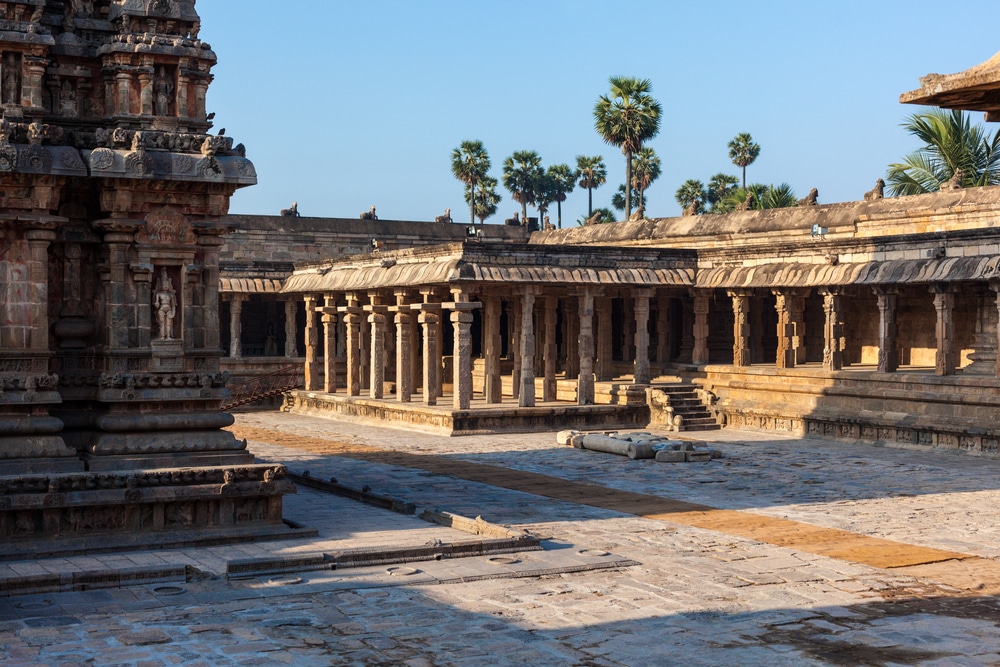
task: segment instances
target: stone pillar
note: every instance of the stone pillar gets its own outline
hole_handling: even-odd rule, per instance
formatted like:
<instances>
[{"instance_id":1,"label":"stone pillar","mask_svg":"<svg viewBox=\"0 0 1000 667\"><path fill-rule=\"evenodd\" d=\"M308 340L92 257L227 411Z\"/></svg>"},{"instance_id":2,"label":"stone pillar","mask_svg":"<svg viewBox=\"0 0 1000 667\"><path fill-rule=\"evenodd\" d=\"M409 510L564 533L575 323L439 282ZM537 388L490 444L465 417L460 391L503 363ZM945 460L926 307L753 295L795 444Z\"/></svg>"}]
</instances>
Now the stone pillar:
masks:
<instances>
[{"instance_id":1,"label":"stone pillar","mask_svg":"<svg viewBox=\"0 0 1000 667\"><path fill-rule=\"evenodd\" d=\"M656 354L657 362L662 371L665 364L670 362L672 356L670 346L671 337L669 336L670 330L669 307L670 302L669 298L664 295L659 295L657 302L657 352Z\"/></svg>"},{"instance_id":2,"label":"stone pillar","mask_svg":"<svg viewBox=\"0 0 1000 667\"><path fill-rule=\"evenodd\" d=\"M751 345L750 340L751 336L750 329L751 292L744 290L734 290L727 293L732 299L734 315L734 342L733 365L740 367L750 366L751 361Z\"/></svg>"},{"instance_id":3,"label":"stone pillar","mask_svg":"<svg viewBox=\"0 0 1000 667\"><path fill-rule=\"evenodd\" d=\"M434 363L439 357L438 347L439 343L437 336L441 305L425 301L421 304L414 304L413 308L420 311L418 318L423 334L423 403L429 406L436 405L436 401L439 394L439 385L440 363ZM425 298L429 298L430 294L423 291Z\"/></svg>"},{"instance_id":4,"label":"stone pillar","mask_svg":"<svg viewBox=\"0 0 1000 667\"><path fill-rule=\"evenodd\" d=\"M509 306L509 312L508 317L511 324L511 332L509 346L513 362L512 369L512 396L515 400L519 400L521 385L521 367L522 313L520 300L513 296L508 302Z\"/></svg>"},{"instance_id":5,"label":"stone pillar","mask_svg":"<svg viewBox=\"0 0 1000 667\"><path fill-rule=\"evenodd\" d=\"M23 61L24 75L22 89L22 101L27 103L34 110L44 110L43 85L46 69L52 61L39 57L25 57Z\"/></svg>"},{"instance_id":6,"label":"stone pillar","mask_svg":"<svg viewBox=\"0 0 1000 667\"><path fill-rule=\"evenodd\" d=\"M486 403L491 404L497 404L502 402L502 383L500 369L501 335L500 330L500 320L501 300L498 295L490 295L485 298L485 305L483 321L484 339L484 392Z\"/></svg>"},{"instance_id":7,"label":"stone pillar","mask_svg":"<svg viewBox=\"0 0 1000 667\"><path fill-rule=\"evenodd\" d=\"M696 365L703 365L708 363L709 359L708 341L709 331L709 322L708 318L710 307L709 292L701 290L692 290L694 320L692 329L693 333L693 345L691 362Z\"/></svg>"},{"instance_id":8,"label":"stone pillar","mask_svg":"<svg viewBox=\"0 0 1000 667\"><path fill-rule=\"evenodd\" d=\"M182 71L178 74L176 95L177 107L177 116L181 118L186 118L189 116L188 109L188 90L190 83L189 79Z\"/></svg>"},{"instance_id":9,"label":"stone pillar","mask_svg":"<svg viewBox=\"0 0 1000 667\"><path fill-rule=\"evenodd\" d=\"M316 297L308 294L304 297L305 315L305 391L319 391L319 386L317 353L318 341L318 328L316 324Z\"/></svg>"},{"instance_id":10,"label":"stone pillar","mask_svg":"<svg viewBox=\"0 0 1000 667\"><path fill-rule=\"evenodd\" d=\"M954 294L951 285L933 285L930 289L934 296L934 304L936 312L936 355L935 374L940 375L954 375L956 365L953 315L954 303Z\"/></svg>"},{"instance_id":11,"label":"stone pillar","mask_svg":"<svg viewBox=\"0 0 1000 667\"><path fill-rule=\"evenodd\" d=\"M535 293L532 287L527 287L521 299L521 326L520 357L521 365L519 407L535 407L535 373L534 368L535 346L535 338L533 324L534 320L533 315Z\"/></svg>"},{"instance_id":12,"label":"stone pillar","mask_svg":"<svg viewBox=\"0 0 1000 667\"><path fill-rule=\"evenodd\" d=\"M204 289L203 308L204 347L209 350L221 350L221 339L218 325L219 319L219 277L220 273L219 262L219 252L225 242L221 237L222 231L214 232L206 230L198 236L198 245L203 248L204 264L204 276L203 281Z\"/></svg>"},{"instance_id":13,"label":"stone pillar","mask_svg":"<svg viewBox=\"0 0 1000 667\"><path fill-rule=\"evenodd\" d=\"M408 303L409 297L408 291L404 289L398 289L394 292L396 299L396 305L389 310L394 313L394 322L396 326L396 393L398 402L410 402L412 398L413 386L412 363L411 357L413 350L411 346L412 311Z\"/></svg>"},{"instance_id":14,"label":"stone pillar","mask_svg":"<svg viewBox=\"0 0 1000 667\"><path fill-rule=\"evenodd\" d=\"M234 359L238 359L242 358L242 308L245 295L235 293L231 295L230 308L230 358Z\"/></svg>"},{"instance_id":15,"label":"stone pillar","mask_svg":"<svg viewBox=\"0 0 1000 667\"><path fill-rule=\"evenodd\" d=\"M143 115L154 115L153 92L153 72L144 70L139 72L138 77L140 85L140 113Z\"/></svg>"},{"instance_id":16,"label":"stone pillar","mask_svg":"<svg viewBox=\"0 0 1000 667\"><path fill-rule=\"evenodd\" d=\"M572 379L579 376L579 361L580 357L578 344L580 335L579 326L578 302L571 298L563 301L563 308L565 315L565 332L563 337L565 342L565 379Z\"/></svg>"},{"instance_id":17,"label":"stone pillar","mask_svg":"<svg viewBox=\"0 0 1000 667\"><path fill-rule=\"evenodd\" d=\"M634 300L627 298L622 298L622 307L623 321L622 326L623 338L621 348L621 356L623 361L634 361L636 352L634 344L637 331L635 326L636 324L634 308Z\"/></svg>"},{"instance_id":18,"label":"stone pillar","mask_svg":"<svg viewBox=\"0 0 1000 667\"><path fill-rule=\"evenodd\" d=\"M56 237L56 232L48 229L27 229L25 235L29 250L29 268L28 272L31 328L29 333L28 348L33 351L49 352L49 324L48 309L49 305L48 286L48 247Z\"/></svg>"},{"instance_id":19,"label":"stone pillar","mask_svg":"<svg viewBox=\"0 0 1000 667\"><path fill-rule=\"evenodd\" d=\"M367 317L363 314L364 306L359 306L362 310L360 315L359 324L359 363L360 369L359 373L360 387L361 391L370 390L370 377L372 360L371 349L371 325Z\"/></svg>"},{"instance_id":20,"label":"stone pillar","mask_svg":"<svg viewBox=\"0 0 1000 667\"><path fill-rule=\"evenodd\" d=\"M634 384L647 384L651 382L651 371L649 355L649 314L650 308L649 301L653 294L653 289L638 289L635 294L633 307L635 319L635 345Z\"/></svg>"},{"instance_id":21,"label":"stone pillar","mask_svg":"<svg viewBox=\"0 0 1000 667\"><path fill-rule=\"evenodd\" d=\"M333 394L336 390L336 338L337 316L336 299L334 295L326 294L324 298L324 306L318 310L322 313L321 320L323 324L324 338L324 392Z\"/></svg>"},{"instance_id":22,"label":"stone pillar","mask_svg":"<svg viewBox=\"0 0 1000 667\"><path fill-rule=\"evenodd\" d=\"M895 372L898 367L898 354L896 348L897 329L895 315L897 303L897 293L894 287L876 287L872 289L876 293L878 309L880 313L878 371L885 373Z\"/></svg>"},{"instance_id":23,"label":"stone pillar","mask_svg":"<svg viewBox=\"0 0 1000 667\"><path fill-rule=\"evenodd\" d=\"M585 288L579 298L579 339L578 343L579 355L579 370L577 386L577 401L579 405L593 405L595 400L594 353L595 355L593 329L594 297L595 291Z\"/></svg>"},{"instance_id":24,"label":"stone pillar","mask_svg":"<svg viewBox=\"0 0 1000 667\"><path fill-rule=\"evenodd\" d=\"M832 288L825 288L821 290L824 301L825 324L824 329L824 349L823 360L824 370L830 371L841 370L843 366L843 328L841 299L840 292Z\"/></svg>"},{"instance_id":25,"label":"stone pillar","mask_svg":"<svg viewBox=\"0 0 1000 667\"><path fill-rule=\"evenodd\" d=\"M558 321L557 316L558 299L553 296L547 296L544 301L544 347L543 351L544 361L543 401L548 402L555 401L557 392L556 371L558 356L558 350L556 341L557 325Z\"/></svg>"},{"instance_id":26,"label":"stone pillar","mask_svg":"<svg viewBox=\"0 0 1000 667\"><path fill-rule=\"evenodd\" d=\"M297 341L297 305L295 301L290 300L285 302L285 358L294 358L298 356Z\"/></svg>"},{"instance_id":27,"label":"stone pillar","mask_svg":"<svg viewBox=\"0 0 1000 667\"><path fill-rule=\"evenodd\" d=\"M454 300L444 306L452 310L450 318L454 328L453 365L453 409L458 410L468 410L471 404L472 392L472 347L471 326L473 319L472 310L481 306L480 303L470 302L468 292L460 288L452 288L452 293Z\"/></svg>"},{"instance_id":28,"label":"stone pillar","mask_svg":"<svg viewBox=\"0 0 1000 667\"><path fill-rule=\"evenodd\" d=\"M368 293L370 304L363 307L369 314L367 319L370 331L370 367L369 396L373 399L383 399L384 393L386 360L385 355L386 343L385 339L386 329L386 314L389 308L381 303L381 295L377 292Z\"/></svg>"},{"instance_id":29,"label":"stone pillar","mask_svg":"<svg viewBox=\"0 0 1000 667\"><path fill-rule=\"evenodd\" d=\"M614 379L613 366L612 311L612 298L602 297L596 300L597 322L597 348L596 381L610 381Z\"/></svg>"},{"instance_id":30,"label":"stone pillar","mask_svg":"<svg viewBox=\"0 0 1000 667\"><path fill-rule=\"evenodd\" d=\"M776 289L772 291L776 298L776 309L778 318L777 327L777 347L776 364L777 368L793 368L796 364L796 352L797 344L801 337L797 336L796 313L800 319L803 311L802 300L792 290L784 289Z\"/></svg>"},{"instance_id":31,"label":"stone pillar","mask_svg":"<svg viewBox=\"0 0 1000 667\"><path fill-rule=\"evenodd\" d=\"M434 360L436 370L437 384L437 398L443 397L443 361L444 351L443 347L444 341L444 318L443 314L439 314L436 323L436 331L435 338L437 342L436 350ZM434 294L440 303L442 299L440 294L435 290Z\"/></svg>"},{"instance_id":32,"label":"stone pillar","mask_svg":"<svg viewBox=\"0 0 1000 667\"><path fill-rule=\"evenodd\" d=\"M127 294L128 282L129 250L134 239L134 224L123 220L122 223L111 223L103 238L105 244L108 249L108 259L109 271L103 277L106 296L105 305L105 314L106 338L108 351L126 350L129 346L129 319Z\"/></svg>"},{"instance_id":33,"label":"stone pillar","mask_svg":"<svg viewBox=\"0 0 1000 667\"><path fill-rule=\"evenodd\" d=\"M361 334L361 325L363 309L359 306L358 295L354 293L348 293L346 296L347 306L338 307L338 312L342 313L346 331L346 374L345 383L348 396L360 396L361 390L361 351L362 347Z\"/></svg>"},{"instance_id":34,"label":"stone pillar","mask_svg":"<svg viewBox=\"0 0 1000 667\"><path fill-rule=\"evenodd\" d=\"M117 115L127 115L131 113L130 102L132 78L130 72L123 72L119 71L116 75L116 86L117 90L116 105L116 111Z\"/></svg>"}]
</instances>

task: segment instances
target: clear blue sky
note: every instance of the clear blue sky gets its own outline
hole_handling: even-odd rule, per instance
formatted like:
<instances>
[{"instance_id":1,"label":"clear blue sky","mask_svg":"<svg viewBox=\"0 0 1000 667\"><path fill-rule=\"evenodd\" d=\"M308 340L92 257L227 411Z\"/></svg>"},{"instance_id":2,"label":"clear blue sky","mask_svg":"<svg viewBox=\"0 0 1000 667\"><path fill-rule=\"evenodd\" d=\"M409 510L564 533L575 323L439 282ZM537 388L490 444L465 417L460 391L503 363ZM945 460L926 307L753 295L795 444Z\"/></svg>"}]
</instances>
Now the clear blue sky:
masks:
<instances>
[{"instance_id":1,"label":"clear blue sky","mask_svg":"<svg viewBox=\"0 0 1000 667\"><path fill-rule=\"evenodd\" d=\"M595 206L606 206L625 173L621 151L603 143L593 128L592 108L613 74L649 79L665 113L660 134L649 143L663 160L663 173L647 192L649 217L680 215L673 193L686 178L706 180L719 171L739 175L727 156L727 142L739 132L750 132L763 150L748 171L748 181L790 184L800 198L816 186L821 204L859 199L896 159L918 147L899 125L920 107L899 105L898 94L917 88L921 75L957 72L987 60L1000 46L993 29L1000 12L996 0L966 0L953 6L925 0L805 2L716 0L712 2L556 0L199 0L203 37L220 57L207 103L217 126L245 144L259 174L259 185L236 193L232 213L275 214L296 199L303 215L355 218L374 203L381 219L432 220L449 206L456 220L468 219L460 184L450 172L450 153L465 139L483 140L493 162L492 174L499 179L503 160L517 150L537 150L546 165L575 162L576 155L604 155L609 183L594 192ZM574 226L587 207L586 191L577 188L563 205L563 226ZM494 224L520 208L505 190Z\"/></svg>"}]
</instances>

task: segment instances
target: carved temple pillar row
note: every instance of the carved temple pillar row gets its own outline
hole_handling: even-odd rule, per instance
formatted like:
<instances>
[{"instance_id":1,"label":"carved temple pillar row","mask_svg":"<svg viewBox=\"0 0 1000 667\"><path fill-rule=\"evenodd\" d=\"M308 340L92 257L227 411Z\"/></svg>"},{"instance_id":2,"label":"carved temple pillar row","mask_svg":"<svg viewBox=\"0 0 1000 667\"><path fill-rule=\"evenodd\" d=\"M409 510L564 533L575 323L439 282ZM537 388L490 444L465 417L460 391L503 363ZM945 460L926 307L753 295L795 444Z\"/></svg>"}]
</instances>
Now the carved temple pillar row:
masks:
<instances>
[{"instance_id":1,"label":"carved temple pillar row","mask_svg":"<svg viewBox=\"0 0 1000 667\"><path fill-rule=\"evenodd\" d=\"M285 317L285 351L284 353L286 358L294 358L298 357L297 341L297 303L292 300L284 301Z\"/></svg>"},{"instance_id":2,"label":"carved temple pillar row","mask_svg":"<svg viewBox=\"0 0 1000 667\"><path fill-rule=\"evenodd\" d=\"M824 345L823 362L824 370L831 371L843 369L844 347L842 300L840 291L835 288L824 288L819 291L823 295L824 321Z\"/></svg>"},{"instance_id":3,"label":"carved temple pillar row","mask_svg":"<svg viewBox=\"0 0 1000 667\"><path fill-rule=\"evenodd\" d=\"M657 300L656 322L657 344L656 360L662 371L665 364L669 363L672 357L670 329L670 314L669 312L670 300L666 295L660 294Z\"/></svg>"},{"instance_id":4,"label":"carved temple pillar row","mask_svg":"<svg viewBox=\"0 0 1000 667\"><path fill-rule=\"evenodd\" d=\"M230 358L234 359L238 359L242 358L242 316L243 304L248 295L235 293L230 297Z\"/></svg>"},{"instance_id":5,"label":"carved temple pillar row","mask_svg":"<svg viewBox=\"0 0 1000 667\"><path fill-rule=\"evenodd\" d=\"M336 295L326 294L324 298L324 305L317 310L322 313L321 320L323 325L324 345L324 393L334 393L337 387L336 380L336 348L337 316Z\"/></svg>"},{"instance_id":6,"label":"carved temple pillar row","mask_svg":"<svg viewBox=\"0 0 1000 667\"><path fill-rule=\"evenodd\" d=\"M953 316L955 296L953 286L943 284L930 286L933 296L936 313L936 341L935 374L940 375L953 375L957 364L956 360Z\"/></svg>"},{"instance_id":7,"label":"carved temple pillar row","mask_svg":"<svg viewBox=\"0 0 1000 667\"><path fill-rule=\"evenodd\" d=\"M805 350L804 346L805 332L804 314L806 290L796 288L772 289L775 299L778 320L777 327L777 348L776 367L781 368L792 368L805 361Z\"/></svg>"},{"instance_id":8,"label":"carved temple pillar row","mask_svg":"<svg viewBox=\"0 0 1000 667\"><path fill-rule=\"evenodd\" d=\"M733 366L745 367L750 365L752 357L751 342L751 323L750 319L752 291L746 290L730 290L728 294L732 300L734 315L734 333Z\"/></svg>"},{"instance_id":9,"label":"carved temple pillar row","mask_svg":"<svg viewBox=\"0 0 1000 667\"><path fill-rule=\"evenodd\" d=\"M484 348L484 395L487 404L497 404L502 402L502 380L500 368L500 358L502 342L500 328L502 303L499 295L493 294L484 297L485 304L483 316Z\"/></svg>"},{"instance_id":10,"label":"carved temple pillar row","mask_svg":"<svg viewBox=\"0 0 1000 667\"><path fill-rule=\"evenodd\" d=\"M362 372L361 359L362 344L361 335L361 322L363 318L363 309L359 306L357 293L348 293L346 297L347 305L338 308L338 312L342 313L346 331L346 373L345 384L347 395L353 397L360 396L361 390L361 376Z\"/></svg>"},{"instance_id":11,"label":"carved temple pillar row","mask_svg":"<svg viewBox=\"0 0 1000 667\"><path fill-rule=\"evenodd\" d=\"M571 298L563 301L563 308L565 319L564 339L565 343L565 379L576 379L579 374L579 323L578 304L577 300Z\"/></svg>"},{"instance_id":12,"label":"carved temple pillar row","mask_svg":"<svg viewBox=\"0 0 1000 667\"><path fill-rule=\"evenodd\" d=\"M453 301L443 305L452 311L450 317L454 329L453 366L453 410L468 410L471 404L472 390L472 344L471 327L473 319L472 310L481 307L481 303L469 301L469 292L461 288L451 289Z\"/></svg>"},{"instance_id":13,"label":"carved temple pillar row","mask_svg":"<svg viewBox=\"0 0 1000 667\"><path fill-rule=\"evenodd\" d=\"M614 379L613 362L612 315L612 299L608 297L601 297L596 299L595 309L597 317L597 342L596 381L610 381Z\"/></svg>"},{"instance_id":14,"label":"carved temple pillar row","mask_svg":"<svg viewBox=\"0 0 1000 667\"><path fill-rule=\"evenodd\" d=\"M519 403L519 407L534 407L536 402L534 360L535 354L534 311L535 289L531 287L526 287L521 298L521 316L520 357L521 365Z\"/></svg>"},{"instance_id":15,"label":"carved temple pillar row","mask_svg":"<svg viewBox=\"0 0 1000 667\"><path fill-rule=\"evenodd\" d=\"M593 405L595 398L595 380L594 367L595 345L593 329L594 311L594 302L597 291L591 288L584 288L578 297L579 335L578 345L579 353L579 372L577 380L577 401L579 405Z\"/></svg>"},{"instance_id":16,"label":"carved temple pillar row","mask_svg":"<svg viewBox=\"0 0 1000 667\"><path fill-rule=\"evenodd\" d=\"M319 336L318 328L316 324L316 310L317 298L311 294L303 297L305 312L305 363L304 372L305 380L304 387L306 391L320 391L318 354Z\"/></svg>"},{"instance_id":17,"label":"carved temple pillar row","mask_svg":"<svg viewBox=\"0 0 1000 667\"><path fill-rule=\"evenodd\" d=\"M415 351L412 345L411 329L413 316L409 302L411 298L409 290L404 289L397 289L393 292L396 299L395 305L390 307L389 311L394 313L394 320L396 335L396 394L398 402L411 403L414 388L412 356Z\"/></svg>"},{"instance_id":18,"label":"carved temple pillar row","mask_svg":"<svg viewBox=\"0 0 1000 667\"><path fill-rule=\"evenodd\" d=\"M633 301L635 336L634 383L639 384L648 384L651 380L651 370L649 350L650 339L648 330L650 309L650 299L655 291L651 289L637 289Z\"/></svg>"},{"instance_id":19,"label":"carved temple pillar row","mask_svg":"<svg viewBox=\"0 0 1000 667\"><path fill-rule=\"evenodd\" d=\"M423 303L411 305L413 310L419 311L418 322L421 326L423 335L423 380L422 384L423 404L430 406L436 405L440 391L440 380L441 370L438 332L441 314L441 303L434 303L430 301L433 295L433 290L420 290L425 299Z\"/></svg>"},{"instance_id":20,"label":"carved temple pillar row","mask_svg":"<svg viewBox=\"0 0 1000 667\"><path fill-rule=\"evenodd\" d=\"M697 365L703 365L708 363L709 359L708 339L709 335L709 322L708 318L710 307L710 293L706 290L692 290L691 294L693 305L692 311L694 316L692 328L693 338L693 346L691 354L691 363Z\"/></svg>"},{"instance_id":21,"label":"carved temple pillar row","mask_svg":"<svg viewBox=\"0 0 1000 667\"><path fill-rule=\"evenodd\" d=\"M385 371L387 363L386 354L386 334L388 306L381 303L382 298L380 293L372 291L368 295L371 302L363 308L369 314L367 318L370 331L370 361L369 396L373 399L380 399L384 398Z\"/></svg>"},{"instance_id":22,"label":"carved temple pillar row","mask_svg":"<svg viewBox=\"0 0 1000 667\"><path fill-rule=\"evenodd\" d=\"M544 366L543 401L548 402L555 401L557 388L556 377L556 372L558 357L558 350L556 338L558 319L558 299L554 296L547 296L544 300L544 327L543 350Z\"/></svg>"},{"instance_id":23,"label":"carved temple pillar row","mask_svg":"<svg viewBox=\"0 0 1000 667\"><path fill-rule=\"evenodd\" d=\"M874 287L873 290L876 296L880 316L879 323L879 342L878 371L885 373L895 372L898 368L898 353L896 347L897 336L896 313L898 294L895 287Z\"/></svg>"}]
</instances>

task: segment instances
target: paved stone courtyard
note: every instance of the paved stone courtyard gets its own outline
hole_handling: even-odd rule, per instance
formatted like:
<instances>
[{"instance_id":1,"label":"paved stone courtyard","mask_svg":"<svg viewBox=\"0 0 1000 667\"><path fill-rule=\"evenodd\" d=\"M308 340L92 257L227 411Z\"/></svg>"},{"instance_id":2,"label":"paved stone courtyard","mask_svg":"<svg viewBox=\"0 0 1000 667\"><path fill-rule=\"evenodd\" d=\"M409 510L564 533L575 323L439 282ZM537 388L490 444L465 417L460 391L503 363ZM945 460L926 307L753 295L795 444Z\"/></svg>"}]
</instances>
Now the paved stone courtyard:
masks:
<instances>
[{"instance_id":1,"label":"paved stone courtyard","mask_svg":"<svg viewBox=\"0 0 1000 667\"><path fill-rule=\"evenodd\" d=\"M470 539L468 534L308 488L286 498L286 519L319 530L319 538L159 552L131 552L0 564L5 582L36 575L174 565L188 568L182 579L129 587L14 595L0 598L0 661L5 665L614 665L1000 665L1000 578L996 576L1000 462L972 457L785 439L768 434L730 430L706 434L725 457L709 463L674 464L640 461L555 445L555 433L448 438L277 413L238 414L235 430L262 459L285 462L291 470L432 508L527 530L543 539L544 551L332 570L313 570L227 581L226 563L245 558L285 557L352 548L412 547ZM893 543L911 561L899 567L875 567L864 545ZM837 559L806 538L814 528L850 532ZM607 509L624 498L678 503L677 514ZM519 472L491 484L469 479L478 470ZM747 526L723 522L707 530L716 513L736 510ZM540 485L538 494L516 490L519 475ZM951 555L942 562L932 562L937 552ZM572 489L580 502L563 500Z\"/></svg>"}]
</instances>

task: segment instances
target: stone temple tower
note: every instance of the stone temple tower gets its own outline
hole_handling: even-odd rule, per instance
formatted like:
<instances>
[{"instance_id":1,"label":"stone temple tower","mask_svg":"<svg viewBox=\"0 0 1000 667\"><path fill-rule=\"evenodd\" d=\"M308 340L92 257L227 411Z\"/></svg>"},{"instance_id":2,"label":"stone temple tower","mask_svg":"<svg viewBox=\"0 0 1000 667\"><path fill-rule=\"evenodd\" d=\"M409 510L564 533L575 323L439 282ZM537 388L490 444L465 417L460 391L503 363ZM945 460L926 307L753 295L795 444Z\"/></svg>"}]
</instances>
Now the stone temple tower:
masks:
<instances>
[{"instance_id":1,"label":"stone temple tower","mask_svg":"<svg viewBox=\"0 0 1000 667\"><path fill-rule=\"evenodd\" d=\"M256 183L254 166L230 137L211 134L205 103L216 55L202 39L194 0L0 0L0 441L0 557L101 546L192 541L202 534L213 540L283 532L280 495L294 490L282 467L255 465L244 445L223 429L233 418L220 410L228 379L219 371L218 260L229 200L237 188Z\"/></svg>"}]
</instances>

